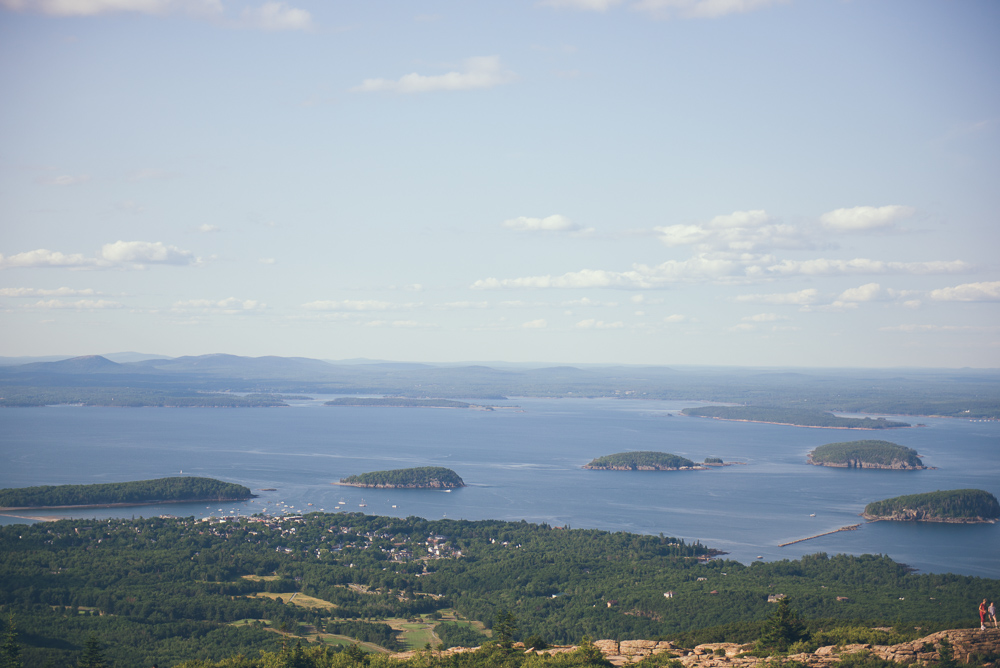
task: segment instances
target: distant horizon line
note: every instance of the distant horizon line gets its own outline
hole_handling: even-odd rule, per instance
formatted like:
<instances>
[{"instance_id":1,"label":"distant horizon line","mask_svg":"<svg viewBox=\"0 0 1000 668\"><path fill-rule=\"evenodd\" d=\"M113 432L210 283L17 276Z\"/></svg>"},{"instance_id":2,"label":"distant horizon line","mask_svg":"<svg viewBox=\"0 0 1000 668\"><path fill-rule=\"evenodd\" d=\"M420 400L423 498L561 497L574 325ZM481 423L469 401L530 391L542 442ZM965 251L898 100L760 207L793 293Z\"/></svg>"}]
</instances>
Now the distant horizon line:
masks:
<instances>
[{"instance_id":1,"label":"distant horizon line","mask_svg":"<svg viewBox=\"0 0 1000 668\"><path fill-rule=\"evenodd\" d=\"M722 369L759 369L764 370L785 369L808 370L876 370L945 371L949 370L988 371L1000 371L1000 367L897 366L819 366L756 364L667 363L527 361L487 360L431 361L358 357L337 359L294 355L246 355L222 352L180 355L173 356L169 355L142 353L130 351L107 353L92 353L80 355L55 354L51 355L0 355L0 366L16 366L22 364L60 361L90 357L101 357L120 364L159 359L170 360L224 355L248 359L273 358L315 360L333 365L406 364L457 367L471 366L552 367L646 367L695 369L699 368Z\"/></svg>"}]
</instances>

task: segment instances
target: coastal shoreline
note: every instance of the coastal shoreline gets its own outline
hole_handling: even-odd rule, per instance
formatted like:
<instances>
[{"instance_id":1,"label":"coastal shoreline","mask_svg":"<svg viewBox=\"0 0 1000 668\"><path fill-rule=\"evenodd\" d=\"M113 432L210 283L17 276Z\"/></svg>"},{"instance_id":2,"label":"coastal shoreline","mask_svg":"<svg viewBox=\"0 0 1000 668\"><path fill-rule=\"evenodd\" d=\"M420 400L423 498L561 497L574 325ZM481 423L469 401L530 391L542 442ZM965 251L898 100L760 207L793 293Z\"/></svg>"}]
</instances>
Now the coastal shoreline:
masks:
<instances>
[{"instance_id":1,"label":"coastal shoreline","mask_svg":"<svg viewBox=\"0 0 1000 668\"><path fill-rule=\"evenodd\" d=\"M429 489L433 490L452 489L457 489L467 486L465 485L392 485L372 484L352 483L342 482L338 481L330 482L330 485L355 487L360 488L385 489Z\"/></svg>"},{"instance_id":2,"label":"coastal shoreline","mask_svg":"<svg viewBox=\"0 0 1000 668\"><path fill-rule=\"evenodd\" d=\"M210 498L154 501L140 502L130 502L103 504L91 504L48 506L2 507L0 507L0 514L5 514L9 511L20 511L79 509L108 508L117 508L139 506L145 506L165 504L188 503L221 502L227 502L246 501L246 498L217 498ZM255 498L255 495L248 498Z\"/></svg>"},{"instance_id":3,"label":"coastal shoreline","mask_svg":"<svg viewBox=\"0 0 1000 668\"><path fill-rule=\"evenodd\" d=\"M887 427L877 428L855 427L843 427L812 425L804 425L792 423L787 423L767 421L732 418L726 418L711 416L692 415L687 417L705 418L724 421L743 422L748 423L767 424L785 426L794 426L802 428L825 429L850 430L875 431L885 431L891 429L896 429L915 428L911 425L904 427Z\"/></svg>"},{"instance_id":4,"label":"coastal shoreline","mask_svg":"<svg viewBox=\"0 0 1000 668\"><path fill-rule=\"evenodd\" d=\"M985 518L972 518L968 519L958 518L924 518L900 517L870 515L862 512L861 516L870 522L887 521L902 522L925 523L967 524L996 524L998 520Z\"/></svg>"}]
</instances>

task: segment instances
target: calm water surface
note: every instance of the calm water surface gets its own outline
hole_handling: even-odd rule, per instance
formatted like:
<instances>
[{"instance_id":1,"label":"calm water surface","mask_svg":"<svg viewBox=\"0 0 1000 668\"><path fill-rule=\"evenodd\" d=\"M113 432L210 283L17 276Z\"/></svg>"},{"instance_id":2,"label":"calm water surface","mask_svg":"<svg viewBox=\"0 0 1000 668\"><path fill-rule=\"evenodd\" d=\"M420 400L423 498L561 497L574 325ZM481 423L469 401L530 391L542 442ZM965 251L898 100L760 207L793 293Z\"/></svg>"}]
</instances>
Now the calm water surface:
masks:
<instances>
[{"instance_id":1,"label":"calm water surface","mask_svg":"<svg viewBox=\"0 0 1000 668\"><path fill-rule=\"evenodd\" d=\"M863 522L858 516L868 502L893 496L944 489L980 488L1000 497L1000 423L928 418L900 418L926 427L878 432L802 428L683 417L677 411L696 402L623 401L610 399L515 399L522 410L472 411L455 409L322 407L322 398L285 408L237 409L127 409L88 407L11 408L0 411L0 487L110 482L180 475L206 476L243 484L253 489L274 488L248 503L182 504L71 512L60 516L87 517L194 515L323 510L333 512L341 500L346 511L407 517L516 520L674 536L720 549L739 561L794 559L812 553L884 554L924 571L1000 577L1000 525L950 525L878 522L782 548L779 544ZM819 444L878 437L917 449L931 470L912 472L833 469L806 465L806 454ZM358 489L329 484L354 473L426 465L452 467L469 486L455 491ZM594 457L628 450L658 450L700 461L711 455L746 464L695 472L602 472L580 468ZM0 524L26 521L0 516Z\"/></svg>"}]
</instances>

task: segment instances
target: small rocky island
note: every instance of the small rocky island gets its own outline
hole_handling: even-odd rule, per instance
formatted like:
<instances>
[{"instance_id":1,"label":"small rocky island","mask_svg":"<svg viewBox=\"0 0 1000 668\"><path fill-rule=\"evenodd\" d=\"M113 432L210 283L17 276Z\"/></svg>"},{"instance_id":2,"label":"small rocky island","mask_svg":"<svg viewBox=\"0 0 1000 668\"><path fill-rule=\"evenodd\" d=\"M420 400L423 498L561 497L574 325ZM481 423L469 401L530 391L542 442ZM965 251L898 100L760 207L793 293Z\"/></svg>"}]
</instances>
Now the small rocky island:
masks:
<instances>
[{"instance_id":1,"label":"small rocky island","mask_svg":"<svg viewBox=\"0 0 1000 668\"><path fill-rule=\"evenodd\" d=\"M916 450L883 440L859 440L855 441L831 443L817 447L809 453L808 459L811 464L822 466L854 468L905 470L920 470L925 468Z\"/></svg>"},{"instance_id":2,"label":"small rocky island","mask_svg":"<svg viewBox=\"0 0 1000 668\"><path fill-rule=\"evenodd\" d=\"M995 523L1000 517L1000 504L994 495L983 490L973 489L962 489L901 496L870 503L865 507L863 518L870 520L885 520L960 523Z\"/></svg>"},{"instance_id":3,"label":"small rocky island","mask_svg":"<svg viewBox=\"0 0 1000 668\"><path fill-rule=\"evenodd\" d=\"M600 457L593 460L582 468L596 470L643 471L704 470L704 466L697 465L692 460L669 453L650 451L636 451L619 453Z\"/></svg>"},{"instance_id":4,"label":"small rocky island","mask_svg":"<svg viewBox=\"0 0 1000 668\"><path fill-rule=\"evenodd\" d=\"M354 475L341 479L337 484L349 486L388 489L451 489L464 487L465 483L457 473L450 469L442 467L417 467L412 468L370 472Z\"/></svg>"}]
</instances>

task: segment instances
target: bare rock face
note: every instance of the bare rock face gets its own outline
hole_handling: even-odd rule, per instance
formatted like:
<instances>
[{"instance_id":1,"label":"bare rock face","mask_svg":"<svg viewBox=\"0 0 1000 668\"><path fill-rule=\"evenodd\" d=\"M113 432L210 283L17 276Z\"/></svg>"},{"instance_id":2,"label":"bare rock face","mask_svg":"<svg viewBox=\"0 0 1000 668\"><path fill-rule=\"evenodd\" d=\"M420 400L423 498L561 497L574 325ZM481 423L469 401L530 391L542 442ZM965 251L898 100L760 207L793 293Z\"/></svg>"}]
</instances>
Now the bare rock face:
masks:
<instances>
[{"instance_id":1,"label":"bare rock face","mask_svg":"<svg viewBox=\"0 0 1000 668\"><path fill-rule=\"evenodd\" d=\"M801 662L812 668L827 668L846 655L866 652L886 660L917 666L925 666L941 660L938 652L942 638L947 638L953 648L954 658L961 663L969 663L975 655L994 655L1000 653L1000 629L959 629L938 632L911 642L890 646L861 644L855 645L821 647L814 652L788 656L788 660ZM617 666L626 666L653 655L668 653L678 659L685 668L765 668L770 659L741 655L751 649L753 645L740 645L732 643L710 643L697 646L692 650L681 648L668 641L629 640L625 641L599 640L593 643L611 663ZM575 651L578 646L559 646L536 652L540 654L557 654ZM476 648L456 648L443 651L442 656L472 651ZM416 651L391 655L395 658L412 658ZM536 650L523 650L523 645L517 643L523 651L532 652Z\"/></svg>"}]
</instances>

